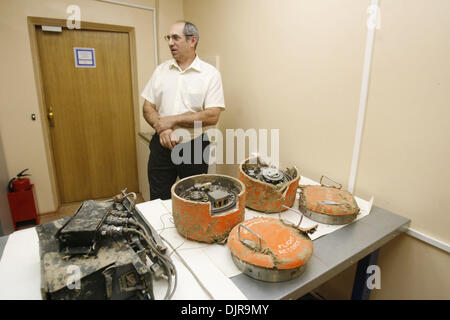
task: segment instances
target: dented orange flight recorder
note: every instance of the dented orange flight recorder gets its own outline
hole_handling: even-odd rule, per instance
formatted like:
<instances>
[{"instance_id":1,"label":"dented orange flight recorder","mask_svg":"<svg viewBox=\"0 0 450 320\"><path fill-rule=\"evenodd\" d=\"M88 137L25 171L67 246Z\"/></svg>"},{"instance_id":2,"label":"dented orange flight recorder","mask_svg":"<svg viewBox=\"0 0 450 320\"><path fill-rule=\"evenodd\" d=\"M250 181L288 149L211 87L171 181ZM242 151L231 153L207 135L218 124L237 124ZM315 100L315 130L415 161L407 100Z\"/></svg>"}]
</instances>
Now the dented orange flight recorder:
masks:
<instances>
[{"instance_id":1,"label":"dented orange flight recorder","mask_svg":"<svg viewBox=\"0 0 450 320\"><path fill-rule=\"evenodd\" d=\"M245 186L238 179L223 175L203 174L184 178L173 185L171 190L172 194L172 212L175 226L179 234L189 239L209 243L221 243L225 242L229 233L233 227L244 220L245 214Z\"/></svg>"},{"instance_id":2,"label":"dented orange flight recorder","mask_svg":"<svg viewBox=\"0 0 450 320\"><path fill-rule=\"evenodd\" d=\"M299 209L309 218L315 221L326 224L337 225L347 224L355 220L360 210L354 198L350 192L341 189L342 185L335 182L326 176L322 176L320 180L320 186L316 185L300 185L299 188L301 189L299 201ZM323 178L327 178L329 180L334 182L336 186L326 185L322 183Z\"/></svg>"},{"instance_id":3,"label":"dented orange flight recorder","mask_svg":"<svg viewBox=\"0 0 450 320\"><path fill-rule=\"evenodd\" d=\"M254 210L266 213L275 213L287 210L283 206L291 207L294 203L298 186L300 175L296 167L289 168L285 170L280 170L276 167L272 167L264 163L258 158L247 158L239 167L239 179L246 186L246 206Z\"/></svg>"},{"instance_id":4,"label":"dented orange flight recorder","mask_svg":"<svg viewBox=\"0 0 450 320\"><path fill-rule=\"evenodd\" d=\"M286 281L300 276L313 253L313 243L308 234L314 232L317 226L309 229L303 229L288 222L280 219L265 217L261 217L244 221L233 228L228 239L228 246L231 252L232 258L236 266L245 274L253 278L264 281L275 282Z\"/></svg>"}]
</instances>

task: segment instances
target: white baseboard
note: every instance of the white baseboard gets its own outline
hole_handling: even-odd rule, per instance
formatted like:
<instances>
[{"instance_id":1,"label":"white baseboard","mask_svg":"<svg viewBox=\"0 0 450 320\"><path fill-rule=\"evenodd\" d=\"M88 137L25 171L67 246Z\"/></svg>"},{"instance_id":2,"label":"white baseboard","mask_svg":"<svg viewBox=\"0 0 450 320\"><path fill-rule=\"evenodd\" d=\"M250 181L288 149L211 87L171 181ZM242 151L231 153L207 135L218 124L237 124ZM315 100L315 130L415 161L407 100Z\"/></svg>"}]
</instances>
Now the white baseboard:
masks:
<instances>
[{"instance_id":1,"label":"white baseboard","mask_svg":"<svg viewBox=\"0 0 450 320\"><path fill-rule=\"evenodd\" d=\"M446 243L436 239L417 231L411 228L408 228L406 232L409 235L415 238L425 242L431 245L447 252L448 253L450 253L450 245Z\"/></svg>"}]
</instances>

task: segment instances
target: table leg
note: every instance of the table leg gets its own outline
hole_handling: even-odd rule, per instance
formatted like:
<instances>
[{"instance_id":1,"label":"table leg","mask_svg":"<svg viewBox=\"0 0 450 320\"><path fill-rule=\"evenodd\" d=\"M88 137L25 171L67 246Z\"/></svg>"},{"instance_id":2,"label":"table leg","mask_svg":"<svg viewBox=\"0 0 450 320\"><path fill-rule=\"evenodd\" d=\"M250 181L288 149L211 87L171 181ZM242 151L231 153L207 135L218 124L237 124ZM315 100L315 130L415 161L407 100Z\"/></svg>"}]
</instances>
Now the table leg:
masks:
<instances>
[{"instance_id":1,"label":"table leg","mask_svg":"<svg viewBox=\"0 0 450 320\"><path fill-rule=\"evenodd\" d=\"M367 268L371 265L376 265L377 263L379 252L380 249L377 249L362 259L358 261L358 264L355 276L351 300L367 300L370 298L371 290L367 285L367 279L371 275L367 273Z\"/></svg>"}]
</instances>

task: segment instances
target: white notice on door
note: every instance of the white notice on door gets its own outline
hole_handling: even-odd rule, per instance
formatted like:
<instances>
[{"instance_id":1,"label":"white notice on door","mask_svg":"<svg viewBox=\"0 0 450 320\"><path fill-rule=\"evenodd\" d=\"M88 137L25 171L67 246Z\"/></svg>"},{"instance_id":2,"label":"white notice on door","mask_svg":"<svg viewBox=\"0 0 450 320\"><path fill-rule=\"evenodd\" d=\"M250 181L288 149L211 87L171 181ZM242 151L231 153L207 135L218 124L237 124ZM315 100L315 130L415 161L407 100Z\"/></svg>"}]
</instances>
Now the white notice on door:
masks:
<instances>
[{"instance_id":1,"label":"white notice on door","mask_svg":"<svg viewBox=\"0 0 450 320\"><path fill-rule=\"evenodd\" d=\"M79 48L75 47L74 49L75 61L75 67L80 68L94 68L96 67L95 56L95 49L93 48Z\"/></svg>"}]
</instances>

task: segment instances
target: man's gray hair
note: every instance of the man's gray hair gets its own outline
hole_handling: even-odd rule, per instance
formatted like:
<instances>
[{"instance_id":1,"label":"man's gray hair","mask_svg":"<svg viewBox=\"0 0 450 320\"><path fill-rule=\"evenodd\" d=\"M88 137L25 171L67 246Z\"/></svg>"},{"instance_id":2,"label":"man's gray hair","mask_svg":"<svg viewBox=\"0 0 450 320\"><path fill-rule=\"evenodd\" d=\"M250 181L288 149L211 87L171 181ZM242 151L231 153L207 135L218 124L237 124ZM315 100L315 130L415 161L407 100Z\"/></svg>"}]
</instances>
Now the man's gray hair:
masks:
<instances>
[{"instance_id":1,"label":"man's gray hair","mask_svg":"<svg viewBox=\"0 0 450 320\"><path fill-rule=\"evenodd\" d=\"M198 29L193 23L186 21L180 21L178 22L183 22L185 23L183 31L184 35L196 36L197 40L195 47L196 48L198 44L200 38Z\"/></svg>"}]
</instances>

